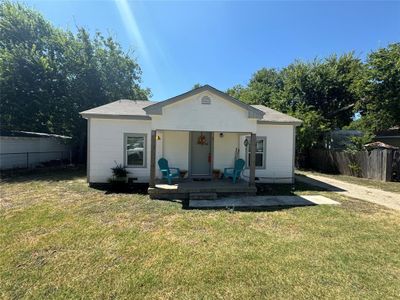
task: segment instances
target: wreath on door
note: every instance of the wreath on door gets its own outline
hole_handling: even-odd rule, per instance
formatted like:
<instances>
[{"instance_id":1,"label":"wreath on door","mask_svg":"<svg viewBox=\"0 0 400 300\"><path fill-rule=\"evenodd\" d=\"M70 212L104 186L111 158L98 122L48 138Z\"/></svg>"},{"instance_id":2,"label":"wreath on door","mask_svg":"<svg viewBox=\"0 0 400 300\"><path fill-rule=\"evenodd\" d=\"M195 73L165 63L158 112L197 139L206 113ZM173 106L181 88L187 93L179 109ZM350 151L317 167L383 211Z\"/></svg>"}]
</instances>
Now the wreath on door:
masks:
<instances>
[{"instance_id":1,"label":"wreath on door","mask_svg":"<svg viewBox=\"0 0 400 300\"><path fill-rule=\"evenodd\" d=\"M208 145L208 143L205 135L201 132L200 136L198 137L197 144L202 145Z\"/></svg>"}]
</instances>

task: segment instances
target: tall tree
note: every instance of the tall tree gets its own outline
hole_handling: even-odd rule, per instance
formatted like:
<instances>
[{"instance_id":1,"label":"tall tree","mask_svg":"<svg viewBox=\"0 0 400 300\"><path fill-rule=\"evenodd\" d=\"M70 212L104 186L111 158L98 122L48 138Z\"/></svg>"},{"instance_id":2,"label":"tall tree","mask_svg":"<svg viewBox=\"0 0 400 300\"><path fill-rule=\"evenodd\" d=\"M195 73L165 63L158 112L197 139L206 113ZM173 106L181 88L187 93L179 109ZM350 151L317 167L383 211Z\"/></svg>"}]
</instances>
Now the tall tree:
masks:
<instances>
[{"instance_id":1,"label":"tall tree","mask_svg":"<svg viewBox=\"0 0 400 300\"><path fill-rule=\"evenodd\" d=\"M237 85L227 91L230 95L239 99L249 104L262 104L267 106L274 107L277 105L277 95L283 86L282 78L280 72L274 69L263 68L253 74L246 88L244 86Z\"/></svg>"},{"instance_id":2,"label":"tall tree","mask_svg":"<svg viewBox=\"0 0 400 300\"><path fill-rule=\"evenodd\" d=\"M359 91L363 95L356 107L359 111L362 117L356 122L358 127L371 133L375 133L380 130L386 129L395 125L400 126L400 43L389 44L388 47L379 49L369 54L366 62L367 66L365 75L360 82Z\"/></svg>"},{"instance_id":3,"label":"tall tree","mask_svg":"<svg viewBox=\"0 0 400 300\"><path fill-rule=\"evenodd\" d=\"M333 55L324 60L315 60L309 63L296 62L283 69L282 74L284 83L283 88L282 101L287 102L287 107L292 107L302 103L319 111L323 117L331 120L331 127L338 128L347 125L352 121L353 111L352 107L359 100L359 96L357 88L358 80L363 73L363 65L360 59L354 57L353 52L339 57Z\"/></svg>"},{"instance_id":4,"label":"tall tree","mask_svg":"<svg viewBox=\"0 0 400 300\"><path fill-rule=\"evenodd\" d=\"M332 128L340 128L351 123L353 114L353 107L359 98L359 79L364 71L364 67L360 59L356 58L352 52L341 56L333 55L323 60L316 60L309 62L296 61L281 70L264 68L254 73L246 87L238 85L228 90L229 94L247 103L254 104L262 104L297 117L304 120L303 126L299 128L298 141L299 148L305 150L316 145L319 137L322 133Z\"/></svg>"},{"instance_id":5,"label":"tall tree","mask_svg":"<svg viewBox=\"0 0 400 300\"><path fill-rule=\"evenodd\" d=\"M58 29L45 20L41 14L22 4L5 1L0 4L0 86L1 96L0 107L1 113L0 120L2 128L21 130L39 131L71 135L82 151L85 138L85 122L79 115L79 111L103 104L122 98L128 98L146 100L151 92L147 89L142 89L140 85L141 75L141 69L130 53L125 53L117 42L111 37L105 37L98 33L91 37L85 28L77 28L76 34Z\"/></svg>"}]
</instances>

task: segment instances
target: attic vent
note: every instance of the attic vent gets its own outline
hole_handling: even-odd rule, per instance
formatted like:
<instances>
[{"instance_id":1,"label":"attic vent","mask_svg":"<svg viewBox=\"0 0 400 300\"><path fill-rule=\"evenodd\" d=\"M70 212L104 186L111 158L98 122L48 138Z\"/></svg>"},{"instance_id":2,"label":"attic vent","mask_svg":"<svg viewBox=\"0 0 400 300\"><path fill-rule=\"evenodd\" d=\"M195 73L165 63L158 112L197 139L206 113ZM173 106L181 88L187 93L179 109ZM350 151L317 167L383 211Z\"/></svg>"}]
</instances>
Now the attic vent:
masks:
<instances>
[{"instance_id":1,"label":"attic vent","mask_svg":"<svg viewBox=\"0 0 400 300\"><path fill-rule=\"evenodd\" d=\"M208 96L203 96L201 99L201 103L204 104L211 104L211 98Z\"/></svg>"}]
</instances>

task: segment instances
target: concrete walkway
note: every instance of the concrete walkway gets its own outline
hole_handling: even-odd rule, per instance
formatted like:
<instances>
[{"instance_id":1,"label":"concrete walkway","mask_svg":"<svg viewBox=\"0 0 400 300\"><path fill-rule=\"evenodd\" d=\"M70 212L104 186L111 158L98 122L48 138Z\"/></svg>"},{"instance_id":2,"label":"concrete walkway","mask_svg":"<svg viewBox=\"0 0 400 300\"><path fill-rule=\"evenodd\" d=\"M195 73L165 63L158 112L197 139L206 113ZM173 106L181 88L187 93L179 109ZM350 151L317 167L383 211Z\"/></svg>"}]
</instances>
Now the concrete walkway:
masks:
<instances>
[{"instance_id":1,"label":"concrete walkway","mask_svg":"<svg viewBox=\"0 0 400 300\"><path fill-rule=\"evenodd\" d=\"M385 191L377 189L349 183L335 179L330 178L307 173L302 173L303 176L296 175L296 180L331 191L336 192L343 195L361 200L363 200L377 204L396 210L400 210L400 194Z\"/></svg>"},{"instance_id":2,"label":"concrete walkway","mask_svg":"<svg viewBox=\"0 0 400 300\"><path fill-rule=\"evenodd\" d=\"M189 208L209 208L242 207L250 208L251 207L268 207L291 206L299 206L322 205L339 205L340 203L323 196L319 195L306 195L302 196L262 196L234 197L228 197L222 198L215 200L189 200Z\"/></svg>"}]
</instances>

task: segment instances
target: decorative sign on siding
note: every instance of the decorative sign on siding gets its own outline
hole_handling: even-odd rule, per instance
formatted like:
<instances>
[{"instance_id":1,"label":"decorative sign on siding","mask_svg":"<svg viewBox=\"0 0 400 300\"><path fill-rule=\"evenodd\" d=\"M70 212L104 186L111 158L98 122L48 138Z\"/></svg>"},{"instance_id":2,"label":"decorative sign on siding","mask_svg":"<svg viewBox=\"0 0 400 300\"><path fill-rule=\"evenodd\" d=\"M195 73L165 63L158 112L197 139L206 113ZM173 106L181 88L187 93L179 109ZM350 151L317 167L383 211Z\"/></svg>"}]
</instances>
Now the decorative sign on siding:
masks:
<instances>
[{"instance_id":1,"label":"decorative sign on siding","mask_svg":"<svg viewBox=\"0 0 400 300\"><path fill-rule=\"evenodd\" d=\"M211 98L208 96L203 96L201 99L201 104L211 104Z\"/></svg>"},{"instance_id":2,"label":"decorative sign on siding","mask_svg":"<svg viewBox=\"0 0 400 300\"><path fill-rule=\"evenodd\" d=\"M246 138L243 143L246 148L249 144L249 142L247 138Z\"/></svg>"}]
</instances>

